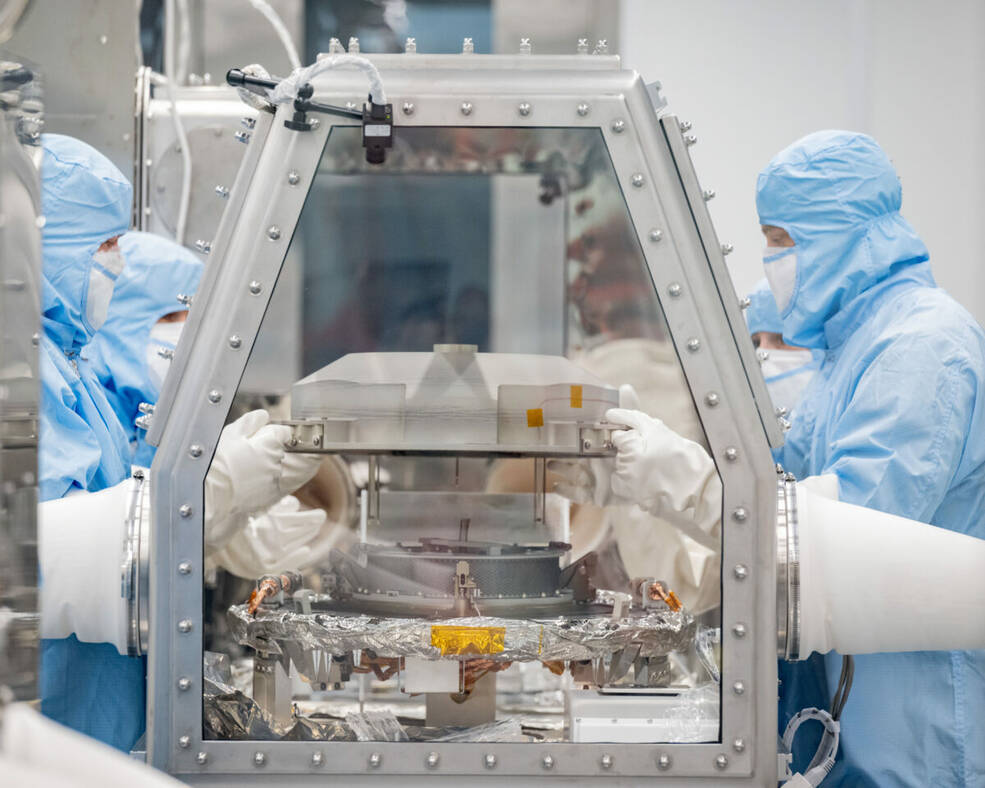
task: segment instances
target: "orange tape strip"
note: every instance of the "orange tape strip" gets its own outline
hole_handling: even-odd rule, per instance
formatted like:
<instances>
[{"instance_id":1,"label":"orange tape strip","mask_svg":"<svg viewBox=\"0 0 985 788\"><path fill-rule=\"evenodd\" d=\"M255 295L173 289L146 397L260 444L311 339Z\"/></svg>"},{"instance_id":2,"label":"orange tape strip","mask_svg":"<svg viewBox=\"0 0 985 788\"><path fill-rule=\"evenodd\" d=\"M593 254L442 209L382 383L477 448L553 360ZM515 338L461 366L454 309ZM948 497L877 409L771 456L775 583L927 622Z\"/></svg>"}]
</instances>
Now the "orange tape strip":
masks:
<instances>
[{"instance_id":1,"label":"orange tape strip","mask_svg":"<svg viewBox=\"0 0 985 788\"><path fill-rule=\"evenodd\" d=\"M544 418L543 411L541 408L527 409L527 422L528 428L543 427L544 425Z\"/></svg>"}]
</instances>

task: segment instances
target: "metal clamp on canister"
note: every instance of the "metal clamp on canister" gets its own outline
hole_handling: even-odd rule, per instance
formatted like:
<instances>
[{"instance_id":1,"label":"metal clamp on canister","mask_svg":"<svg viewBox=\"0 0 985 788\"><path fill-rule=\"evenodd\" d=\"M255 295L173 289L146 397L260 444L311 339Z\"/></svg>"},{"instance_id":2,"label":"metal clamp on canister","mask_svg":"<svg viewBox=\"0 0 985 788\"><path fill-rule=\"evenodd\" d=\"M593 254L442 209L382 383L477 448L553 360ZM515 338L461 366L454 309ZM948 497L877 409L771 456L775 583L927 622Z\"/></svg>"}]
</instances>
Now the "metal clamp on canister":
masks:
<instances>
[{"instance_id":1,"label":"metal clamp on canister","mask_svg":"<svg viewBox=\"0 0 985 788\"><path fill-rule=\"evenodd\" d=\"M132 476L134 482L128 507L126 541L124 547L124 557L121 568L121 595L127 602L127 651L129 656L141 656L147 654L149 626L149 572L150 482L145 469L134 469Z\"/></svg>"}]
</instances>

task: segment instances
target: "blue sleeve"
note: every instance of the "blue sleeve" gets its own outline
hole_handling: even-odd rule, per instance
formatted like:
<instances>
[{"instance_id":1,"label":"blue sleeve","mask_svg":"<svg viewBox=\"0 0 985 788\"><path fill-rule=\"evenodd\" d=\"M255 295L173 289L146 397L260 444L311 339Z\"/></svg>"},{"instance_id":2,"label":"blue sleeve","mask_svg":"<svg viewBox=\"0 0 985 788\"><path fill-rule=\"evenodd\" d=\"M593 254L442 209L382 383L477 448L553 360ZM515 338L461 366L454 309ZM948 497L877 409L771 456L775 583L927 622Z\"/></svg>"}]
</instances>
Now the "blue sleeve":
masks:
<instances>
[{"instance_id":1,"label":"blue sleeve","mask_svg":"<svg viewBox=\"0 0 985 788\"><path fill-rule=\"evenodd\" d=\"M968 360L961 348L941 347L939 334L897 338L866 367L832 433L830 449L823 473L835 473L839 480L840 498L845 501L928 523L940 505L961 462L976 397L975 377L968 373Z\"/></svg>"}]
</instances>

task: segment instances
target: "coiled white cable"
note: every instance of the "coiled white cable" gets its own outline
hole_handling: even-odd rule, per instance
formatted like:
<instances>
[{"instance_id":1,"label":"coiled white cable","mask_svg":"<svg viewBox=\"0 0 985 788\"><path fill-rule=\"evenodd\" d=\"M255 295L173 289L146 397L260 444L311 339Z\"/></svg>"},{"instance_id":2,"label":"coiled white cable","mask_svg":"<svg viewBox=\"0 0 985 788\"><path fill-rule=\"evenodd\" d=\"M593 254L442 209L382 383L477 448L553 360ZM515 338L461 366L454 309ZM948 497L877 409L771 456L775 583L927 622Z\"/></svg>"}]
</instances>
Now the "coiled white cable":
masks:
<instances>
[{"instance_id":1,"label":"coiled white cable","mask_svg":"<svg viewBox=\"0 0 985 788\"><path fill-rule=\"evenodd\" d=\"M339 54L326 57L306 67L295 69L291 75L282 80L270 93L270 100L275 104L287 103L295 99L299 87L324 72L334 68L350 67L363 72L369 80L371 101L375 104L386 104L386 96L381 76L376 66L364 57L346 54Z\"/></svg>"}]
</instances>

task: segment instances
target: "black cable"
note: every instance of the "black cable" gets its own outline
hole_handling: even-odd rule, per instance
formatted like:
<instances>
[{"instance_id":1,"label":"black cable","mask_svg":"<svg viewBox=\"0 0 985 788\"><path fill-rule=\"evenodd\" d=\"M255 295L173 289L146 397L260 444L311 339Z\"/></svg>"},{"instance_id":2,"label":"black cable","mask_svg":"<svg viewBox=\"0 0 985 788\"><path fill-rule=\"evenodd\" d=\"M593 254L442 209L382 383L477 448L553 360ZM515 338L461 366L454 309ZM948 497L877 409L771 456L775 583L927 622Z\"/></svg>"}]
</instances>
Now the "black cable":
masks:
<instances>
[{"instance_id":1,"label":"black cable","mask_svg":"<svg viewBox=\"0 0 985 788\"><path fill-rule=\"evenodd\" d=\"M845 707L853 683L854 673L854 659L850 654L842 657L842 663L841 672L836 690L831 705L832 715L835 720L839 719Z\"/></svg>"}]
</instances>

